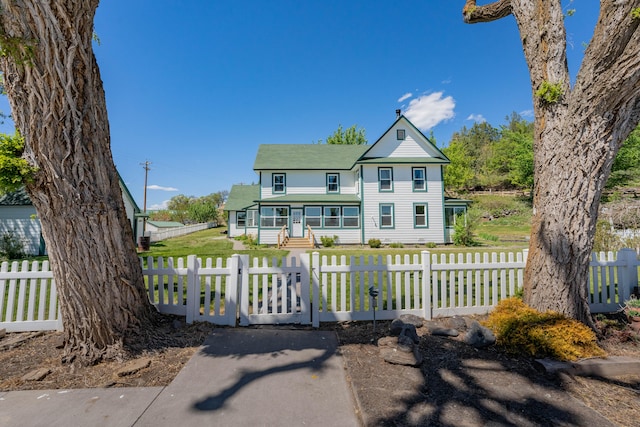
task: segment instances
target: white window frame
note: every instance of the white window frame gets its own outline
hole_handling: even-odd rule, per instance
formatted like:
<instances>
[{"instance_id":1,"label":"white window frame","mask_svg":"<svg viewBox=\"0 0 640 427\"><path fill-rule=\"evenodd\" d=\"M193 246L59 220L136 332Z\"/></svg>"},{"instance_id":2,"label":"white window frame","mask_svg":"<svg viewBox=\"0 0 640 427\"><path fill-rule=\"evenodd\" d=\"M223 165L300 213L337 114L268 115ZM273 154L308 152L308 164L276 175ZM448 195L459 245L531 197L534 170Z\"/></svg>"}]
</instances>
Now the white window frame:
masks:
<instances>
[{"instance_id":1,"label":"white window frame","mask_svg":"<svg viewBox=\"0 0 640 427\"><path fill-rule=\"evenodd\" d=\"M315 227L322 228L322 216L323 210L321 206L306 206L305 209L305 224L311 227ZM309 211L318 209L318 215L314 215L309 213ZM312 225L309 223L311 218ZM317 224L316 222L317 219Z\"/></svg>"},{"instance_id":2,"label":"white window frame","mask_svg":"<svg viewBox=\"0 0 640 427\"><path fill-rule=\"evenodd\" d=\"M281 194L286 193L286 174L282 173L276 173L272 174L272 193L275 194ZM281 178L281 182L277 182L275 181L280 181L279 178ZM282 187L279 190L278 187Z\"/></svg>"},{"instance_id":3,"label":"white window frame","mask_svg":"<svg viewBox=\"0 0 640 427\"><path fill-rule=\"evenodd\" d=\"M360 228L360 208L357 206L345 206L342 208L343 216L343 228ZM355 210L355 215L348 215L347 212L352 209ZM355 225L349 225L349 220L355 220Z\"/></svg>"},{"instance_id":4,"label":"white window frame","mask_svg":"<svg viewBox=\"0 0 640 427\"><path fill-rule=\"evenodd\" d=\"M323 209L323 228L341 228L341 208L338 206L324 206ZM327 225L327 219L332 220L336 220L338 224L332 225ZM327 212L329 210L337 210L337 215L328 215Z\"/></svg>"},{"instance_id":5,"label":"white window frame","mask_svg":"<svg viewBox=\"0 0 640 427\"><path fill-rule=\"evenodd\" d=\"M412 181L413 191L424 192L422 191L427 191L427 181L426 177L427 177L426 167L415 167L413 168L412 169ZM423 173L423 174L422 178L417 178L415 173L419 171ZM422 187L418 187L417 184L418 181L422 181Z\"/></svg>"},{"instance_id":6,"label":"white window frame","mask_svg":"<svg viewBox=\"0 0 640 427\"><path fill-rule=\"evenodd\" d=\"M393 192L393 168L389 167L378 167L378 174L379 192ZM388 178L383 178L382 176L383 170L384 172L388 171L389 173ZM383 188L383 183L388 183L388 188Z\"/></svg>"}]
</instances>

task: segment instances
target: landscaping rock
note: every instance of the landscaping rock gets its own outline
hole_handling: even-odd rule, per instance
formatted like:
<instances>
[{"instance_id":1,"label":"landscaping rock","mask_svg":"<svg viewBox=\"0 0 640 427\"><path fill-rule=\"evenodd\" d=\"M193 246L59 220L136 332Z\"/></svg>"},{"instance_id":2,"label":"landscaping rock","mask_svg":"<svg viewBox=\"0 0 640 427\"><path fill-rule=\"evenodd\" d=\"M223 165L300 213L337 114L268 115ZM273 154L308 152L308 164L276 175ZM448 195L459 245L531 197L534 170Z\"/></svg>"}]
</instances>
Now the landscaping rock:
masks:
<instances>
[{"instance_id":1,"label":"landscaping rock","mask_svg":"<svg viewBox=\"0 0 640 427\"><path fill-rule=\"evenodd\" d=\"M467 329L468 327L467 321L466 321L464 317L455 316L450 318L445 319L444 324L446 328L454 329L459 331L463 331Z\"/></svg>"},{"instance_id":2,"label":"landscaping rock","mask_svg":"<svg viewBox=\"0 0 640 427\"><path fill-rule=\"evenodd\" d=\"M472 346L476 348L482 348L487 347L492 345L496 343L496 338L492 331L489 329L480 325L476 320L471 325L467 333L464 338L465 343Z\"/></svg>"},{"instance_id":3,"label":"landscaping rock","mask_svg":"<svg viewBox=\"0 0 640 427\"><path fill-rule=\"evenodd\" d=\"M378 340L379 351L381 356L386 362L394 364L417 367L422 363L422 357L417 346L413 344L412 340L405 336L400 338L392 337L384 337Z\"/></svg>"},{"instance_id":4,"label":"landscaping rock","mask_svg":"<svg viewBox=\"0 0 640 427\"><path fill-rule=\"evenodd\" d=\"M398 318L393 320L390 325L390 334L394 336L396 336L400 335L405 324L403 321Z\"/></svg>"},{"instance_id":5,"label":"landscaping rock","mask_svg":"<svg viewBox=\"0 0 640 427\"><path fill-rule=\"evenodd\" d=\"M6 330L7 329L3 328L1 329L0 330L0 339L5 337L6 335Z\"/></svg>"},{"instance_id":6,"label":"landscaping rock","mask_svg":"<svg viewBox=\"0 0 640 427\"><path fill-rule=\"evenodd\" d=\"M142 369L146 368L151 365L151 360L147 358L141 358L132 361L128 363L123 367L115 372L118 377L126 376L134 374Z\"/></svg>"},{"instance_id":7,"label":"landscaping rock","mask_svg":"<svg viewBox=\"0 0 640 427\"><path fill-rule=\"evenodd\" d=\"M437 336L441 336L456 337L460 334L458 330L454 329L446 328L435 326L428 329L431 335Z\"/></svg>"},{"instance_id":8,"label":"landscaping rock","mask_svg":"<svg viewBox=\"0 0 640 427\"><path fill-rule=\"evenodd\" d=\"M26 382L33 381L40 381L44 379L50 372L51 374L51 370L46 368L41 368L32 371L24 375L21 379Z\"/></svg>"},{"instance_id":9,"label":"landscaping rock","mask_svg":"<svg viewBox=\"0 0 640 427\"><path fill-rule=\"evenodd\" d=\"M405 324L409 324L415 326L415 328L419 328L423 326L425 321L424 319L418 316L410 314L404 314L399 317L399 321L400 320Z\"/></svg>"}]
</instances>

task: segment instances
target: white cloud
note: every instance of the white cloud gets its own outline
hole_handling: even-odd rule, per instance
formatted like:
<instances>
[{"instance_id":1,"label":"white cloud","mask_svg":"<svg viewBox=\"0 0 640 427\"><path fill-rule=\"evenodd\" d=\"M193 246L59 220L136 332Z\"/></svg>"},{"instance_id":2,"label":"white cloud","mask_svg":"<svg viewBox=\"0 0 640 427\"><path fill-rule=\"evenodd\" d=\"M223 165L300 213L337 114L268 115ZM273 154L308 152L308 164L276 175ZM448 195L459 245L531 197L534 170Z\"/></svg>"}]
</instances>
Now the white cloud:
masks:
<instances>
[{"instance_id":1,"label":"white cloud","mask_svg":"<svg viewBox=\"0 0 640 427\"><path fill-rule=\"evenodd\" d=\"M151 185L147 186L148 191L149 190L156 190L173 192L174 191L180 191L176 188L172 187L164 187L157 185Z\"/></svg>"},{"instance_id":2,"label":"white cloud","mask_svg":"<svg viewBox=\"0 0 640 427\"><path fill-rule=\"evenodd\" d=\"M400 103L407 99L412 97L414 95L410 92L408 92L401 96L397 101L399 103Z\"/></svg>"},{"instance_id":3,"label":"white cloud","mask_svg":"<svg viewBox=\"0 0 640 427\"><path fill-rule=\"evenodd\" d=\"M468 116L466 120L470 120L475 122L480 123L486 122L486 120L482 114L472 114Z\"/></svg>"},{"instance_id":4,"label":"white cloud","mask_svg":"<svg viewBox=\"0 0 640 427\"><path fill-rule=\"evenodd\" d=\"M448 78L446 79L442 81L441 80L441 84L450 84L452 83L452 79L450 78Z\"/></svg>"},{"instance_id":5,"label":"white cloud","mask_svg":"<svg viewBox=\"0 0 640 427\"><path fill-rule=\"evenodd\" d=\"M155 204L148 207L148 210L166 210L168 207L169 200L166 200L159 204Z\"/></svg>"},{"instance_id":6,"label":"white cloud","mask_svg":"<svg viewBox=\"0 0 640 427\"><path fill-rule=\"evenodd\" d=\"M519 115L524 118L533 118L534 116L534 111L532 110L525 110L521 112L520 111Z\"/></svg>"},{"instance_id":7,"label":"white cloud","mask_svg":"<svg viewBox=\"0 0 640 427\"><path fill-rule=\"evenodd\" d=\"M422 131L429 130L441 122L448 120L454 117L455 100L451 96L443 97L443 92L435 92L430 94L421 96L410 101L409 106L404 114L416 127Z\"/></svg>"}]
</instances>

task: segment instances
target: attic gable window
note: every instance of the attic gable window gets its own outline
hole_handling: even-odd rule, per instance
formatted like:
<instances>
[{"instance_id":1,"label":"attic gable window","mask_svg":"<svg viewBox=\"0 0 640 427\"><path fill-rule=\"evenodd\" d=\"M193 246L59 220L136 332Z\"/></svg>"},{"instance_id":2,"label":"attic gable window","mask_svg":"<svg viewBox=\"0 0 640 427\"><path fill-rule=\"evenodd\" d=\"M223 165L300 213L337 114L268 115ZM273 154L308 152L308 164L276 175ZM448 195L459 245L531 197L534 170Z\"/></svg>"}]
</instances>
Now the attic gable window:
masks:
<instances>
[{"instance_id":1,"label":"attic gable window","mask_svg":"<svg viewBox=\"0 0 640 427\"><path fill-rule=\"evenodd\" d=\"M405 140L406 134L404 129L397 129L397 140Z\"/></svg>"},{"instance_id":2,"label":"attic gable window","mask_svg":"<svg viewBox=\"0 0 640 427\"><path fill-rule=\"evenodd\" d=\"M286 176L285 174L277 173L279 174L274 173L272 176L272 189L273 193L285 193L286 191Z\"/></svg>"}]
</instances>

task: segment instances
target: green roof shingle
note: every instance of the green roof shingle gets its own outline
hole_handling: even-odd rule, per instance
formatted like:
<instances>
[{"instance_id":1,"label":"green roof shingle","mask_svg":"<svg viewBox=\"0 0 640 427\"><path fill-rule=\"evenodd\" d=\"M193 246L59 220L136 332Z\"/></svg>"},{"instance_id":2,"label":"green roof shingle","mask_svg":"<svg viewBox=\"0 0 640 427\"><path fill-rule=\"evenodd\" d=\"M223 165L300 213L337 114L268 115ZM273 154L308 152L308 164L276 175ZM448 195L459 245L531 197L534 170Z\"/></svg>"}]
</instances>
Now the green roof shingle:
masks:
<instances>
[{"instance_id":1,"label":"green roof shingle","mask_svg":"<svg viewBox=\"0 0 640 427\"><path fill-rule=\"evenodd\" d=\"M319 144L264 144L259 147L253 169L257 170L350 170L358 160L370 147L366 145L341 145Z\"/></svg>"},{"instance_id":2,"label":"green roof shingle","mask_svg":"<svg viewBox=\"0 0 640 427\"><path fill-rule=\"evenodd\" d=\"M260 186L256 184L252 185L233 185L230 191L226 202L224 208L225 211L236 211L243 210L255 204L255 200L259 199L260 191Z\"/></svg>"}]
</instances>

